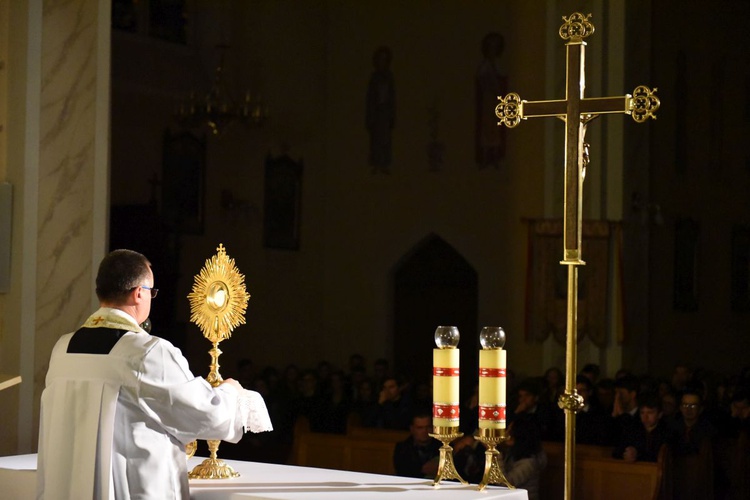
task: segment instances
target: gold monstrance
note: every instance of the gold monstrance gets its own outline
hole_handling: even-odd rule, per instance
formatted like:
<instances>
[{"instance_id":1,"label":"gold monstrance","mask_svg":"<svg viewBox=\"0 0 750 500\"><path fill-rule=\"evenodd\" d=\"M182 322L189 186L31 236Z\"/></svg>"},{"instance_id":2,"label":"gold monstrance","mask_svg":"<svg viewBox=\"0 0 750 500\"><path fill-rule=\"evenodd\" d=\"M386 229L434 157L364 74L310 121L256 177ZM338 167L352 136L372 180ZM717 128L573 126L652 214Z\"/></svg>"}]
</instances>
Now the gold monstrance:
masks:
<instances>
[{"instance_id":1,"label":"gold monstrance","mask_svg":"<svg viewBox=\"0 0 750 500\"><path fill-rule=\"evenodd\" d=\"M218 356L223 352L218 347L219 342L230 337L233 329L241 324L245 324L245 314L248 300L250 296L246 291L244 277L235 266L235 262L226 255L225 248L220 244L215 255L207 260L200 272L195 278L192 291L188 296L191 306L191 319L202 331L204 336L214 345L209 352L211 359L210 372L206 379L214 388L224 382L219 372ZM191 479L225 479L240 476L232 468L216 457L220 440L207 440L210 456L188 474Z\"/></svg>"}]
</instances>

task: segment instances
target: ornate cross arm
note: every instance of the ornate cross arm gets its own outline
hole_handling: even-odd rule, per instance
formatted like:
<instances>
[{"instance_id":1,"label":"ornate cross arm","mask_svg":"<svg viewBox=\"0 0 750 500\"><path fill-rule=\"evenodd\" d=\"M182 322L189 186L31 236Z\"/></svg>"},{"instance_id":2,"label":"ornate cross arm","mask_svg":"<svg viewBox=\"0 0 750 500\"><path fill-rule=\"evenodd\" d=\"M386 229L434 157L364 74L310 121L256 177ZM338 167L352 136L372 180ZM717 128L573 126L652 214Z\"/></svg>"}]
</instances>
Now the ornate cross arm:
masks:
<instances>
[{"instance_id":1,"label":"ornate cross arm","mask_svg":"<svg viewBox=\"0 0 750 500\"><path fill-rule=\"evenodd\" d=\"M649 87L641 85L636 88L629 100L629 110L635 121L639 123L645 122L649 118L656 119L655 112L660 108L660 100L654 94L659 90L655 87L652 91Z\"/></svg>"},{"instance_id":2,"label":"ornate cross arm","mask_svg":"<svg viewBox=\"0 0 750 500\"><path fill-rule=\"evenodd\" d=\"M660 108L660 101L655 94L658 89L641 85L636 88L632 94L615 97L585 98L580 100L580 111L583 121L588 121L593 117L603 114L616 114L621 113L630 114L636 122L642 123L651 118L656 119L655 112ZM557 117L564 120L566 119L568 100L523 101L517 93L510 93L505 96L498 96L499 103L495 109L495 113L499 120L498 125L504 125L510 128L517 126L521 120L537 117Z\"/></svg>"}]
</instances>

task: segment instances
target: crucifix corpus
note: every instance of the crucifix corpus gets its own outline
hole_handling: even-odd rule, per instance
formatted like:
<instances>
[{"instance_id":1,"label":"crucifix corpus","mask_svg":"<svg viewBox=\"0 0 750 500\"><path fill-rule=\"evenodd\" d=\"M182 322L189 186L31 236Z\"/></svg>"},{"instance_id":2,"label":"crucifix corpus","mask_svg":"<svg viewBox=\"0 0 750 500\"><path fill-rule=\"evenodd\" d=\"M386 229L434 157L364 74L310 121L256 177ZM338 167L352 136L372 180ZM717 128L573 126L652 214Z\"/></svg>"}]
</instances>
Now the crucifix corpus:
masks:
<instances>
[{"instance_id":1,"label":"crucifix corpus","mask_svg":"<svg viewBox=\"0 0 750 500\"><path fill-rule=\"evenodd\" d=\"M582 397L576 392L577 354L578 267L585 264L581 257L582 211L582 188L588 162L588 144L584 143L587 124L602 114L622 113L631 115L636 122L641 123L651 118L656 118L655 113L660 105L659 99L654 95L657 90L642 86L637 86L633 93L615 97L585 98L585 39L594 33L594 26L589 20L591 14L574 13L567 17L563 16L563 23L559 30L560 37L566 41L567 56L566 98L562 100L530 101L523 100L515 93L497 97L500 102L495 109L495 114L501 120L498 124L513 128L523 119L539 117L556 117L565 121L565 164L564 225L564 256L560 264L568 267L566 350L566 379L565 390L558 403L565 413L565 499L573 499L573 478L575 450L575 413L583 407Z\"/></svg>"}]
</instances>

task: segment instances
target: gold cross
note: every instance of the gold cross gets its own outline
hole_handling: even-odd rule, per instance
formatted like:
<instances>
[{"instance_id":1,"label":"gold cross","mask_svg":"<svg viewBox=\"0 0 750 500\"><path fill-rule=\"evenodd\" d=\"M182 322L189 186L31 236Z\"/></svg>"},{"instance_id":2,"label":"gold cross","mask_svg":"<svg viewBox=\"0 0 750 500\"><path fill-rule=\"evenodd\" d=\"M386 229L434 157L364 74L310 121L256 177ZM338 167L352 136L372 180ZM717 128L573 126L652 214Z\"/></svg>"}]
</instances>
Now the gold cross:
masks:
<instances>
[{"instance_id":1,"label":"gold cross","mask_svg":"<svg viewBox=\"0 0 750 500\"><path fill-rule=\"evenodd\" d=\"M594 33L594 25L588 20L592 16L575 13L568 17L563 16L564 23L559 30L560 37L567 41L567 61L566 100L523 101L517 93L509 93L506 97L499 96L500 103L495 108L496 116L501 120L497 125L503 124L510 128L516 127L522 119L541 117L558 117L566 122L565 147L565 173L564 264L582 265L580 252L582 209L582 187L586 164L584 139L587 123L602 114L622 113L631 115L635 121L641 123L650 118L655 118L655 111L660 107L660 100L654 95L657 90L642 86L637 86L633 93L614 97L584 98L585 78L585 43L583 39Z\"/></svg>"},{"instance_id":2,"label":"gold cross","mask_svg":"<svg viewBox=\"0 0 750 500\"><path fill-rule=\"evenodd\" d=\"M586 264L581 258L582 210L582 191L586 168L588 164L588 146L585 142L585 134L588 123L602 114L622 113L630 114L638 124L654 117L661 101L655 96L656 88L652 90L645 86L637 86L633 93L615 97L585 98L585 39L594 33L594 26L589 20L591 14L574 13L567 17L563 16L564 23L559 30L560 37L566 41L567 55L566 99L562 100L524 101L515 93L497 97L500 102L494 109L500 123L512 129L524 119L538 117L557 117L565 122L564 256L561 265L568 265L566 350L566 377L565 392L560 398L558 405L565 410L565 483L564 499L573 499L573 478L575 450L575 413L583 407L583 402L575 387L577 353L578 266Z\"/></svg>"},{"instance_id":3,"label":"gold cross","mask_svg":"<svg viewBox=\"0 0 750 500\"><path fill-rule=\"evenodd\" d=\"M92 321L94 325L98 325L100 323L105 321L103 317L99 316L95 318Z\"/></svg>"}]
</instances>

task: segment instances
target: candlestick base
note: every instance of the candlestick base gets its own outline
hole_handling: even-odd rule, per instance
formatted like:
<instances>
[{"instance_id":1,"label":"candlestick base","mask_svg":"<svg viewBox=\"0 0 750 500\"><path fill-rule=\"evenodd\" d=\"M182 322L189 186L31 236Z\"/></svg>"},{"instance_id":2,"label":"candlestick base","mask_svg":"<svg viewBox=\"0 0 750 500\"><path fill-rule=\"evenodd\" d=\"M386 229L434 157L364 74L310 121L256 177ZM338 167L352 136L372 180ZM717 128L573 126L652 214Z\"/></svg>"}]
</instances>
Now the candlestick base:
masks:
<instances>
[{"instance_id":1,"label":"candlestick base","mask_svg":"<svg viewBox=\"0 0 750 500\"><path fill-rule=\"evenodd\" d=\"M453 427L435 427L434 430L436 432L428 435L439 440L443 443L440 449L439 462L438 470L432 486L438 486L442 480L455 479L466 485L468 482L461 477L457 471L453 459L453 448L448 444L456 439L463 436L463 433L457 432L457 428Z\"/></svg>"},{"instance_id":2,"label":"candlestick base","mask_svg":"<svg viewBox=\"0 0 750 500\"><path fill-rule=\"evenodd\" d=\"M485 452L485 465L483 477L478 486L478 490L481 491L489 484L504 485L512 489L516 488L508 481L503 472L500 460L500 452L496 449L497 445L507 440L508 437L505 429L479 429L479 434L473 437L478 440L487 448Z\"/></svg>"}]
</instances>

